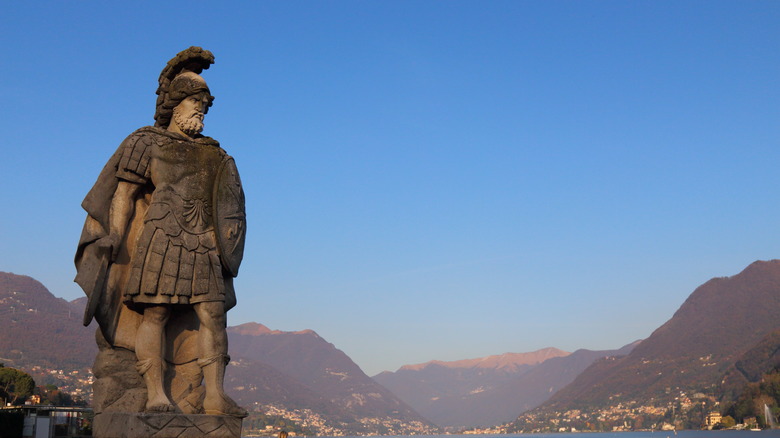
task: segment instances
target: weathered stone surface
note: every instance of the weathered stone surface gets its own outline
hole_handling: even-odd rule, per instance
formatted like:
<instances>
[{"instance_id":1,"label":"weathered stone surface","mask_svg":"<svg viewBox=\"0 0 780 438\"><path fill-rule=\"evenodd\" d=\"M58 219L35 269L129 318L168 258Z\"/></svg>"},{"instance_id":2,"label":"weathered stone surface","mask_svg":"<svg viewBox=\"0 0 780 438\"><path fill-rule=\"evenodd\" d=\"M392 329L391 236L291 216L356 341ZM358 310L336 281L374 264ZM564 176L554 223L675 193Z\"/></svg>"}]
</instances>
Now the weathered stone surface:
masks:
<instances>
[{"instance_id":1,"label":"weathered stone surface","mask_svg":"<svg viewBox=\"0 0 780 438\"><path fill-rule=\"evenodd\" d=\"M120 347L113 348L105 341L99 329L97 330L96 337L99 349L93 368L95 379L93 386L93 408L96 414L106 411L121 412L142 412L146 403L147 393L143 380L135 368L136 356L134 352Z\"/></svg>"},{"instance_id":2,"label":"weathered stone surface","mask_svg":"<svg viewBox=\"0 0 780 438\"><path fill-rule=\"evenodd\" d=\"M194 414L190 415L167 413L140 413L104 412L95 416L93 426L93 436L100 438L184 438L188 437L227 438L241 438L242 421L240 418L230 416L202 415Z\"/></svg>"}]
</instances>

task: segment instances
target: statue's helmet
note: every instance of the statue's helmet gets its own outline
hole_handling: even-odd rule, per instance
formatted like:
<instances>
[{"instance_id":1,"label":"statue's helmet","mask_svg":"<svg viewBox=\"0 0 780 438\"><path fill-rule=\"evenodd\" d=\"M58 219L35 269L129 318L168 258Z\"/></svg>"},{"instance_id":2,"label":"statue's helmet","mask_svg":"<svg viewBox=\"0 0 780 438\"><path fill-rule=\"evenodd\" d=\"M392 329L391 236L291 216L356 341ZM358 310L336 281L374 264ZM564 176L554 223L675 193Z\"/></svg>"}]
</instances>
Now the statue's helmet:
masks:
<instances>
[{"instance_id":1,"label":"statue's helmet","mask_svg":"<svg viewBox=\"0 0 780 438\"><path fill-rule=\"evenodd\" d=\"M199 74L214 62L214 57L212 53L199 47L191 47L176 55L166 66L160 74L155 119L155 126L166 128L170 123L174 108L187 97L205 91L209 96L209 103L205 111L211 106L214 99L205 81Z\"/></svg>"}]
</instances>

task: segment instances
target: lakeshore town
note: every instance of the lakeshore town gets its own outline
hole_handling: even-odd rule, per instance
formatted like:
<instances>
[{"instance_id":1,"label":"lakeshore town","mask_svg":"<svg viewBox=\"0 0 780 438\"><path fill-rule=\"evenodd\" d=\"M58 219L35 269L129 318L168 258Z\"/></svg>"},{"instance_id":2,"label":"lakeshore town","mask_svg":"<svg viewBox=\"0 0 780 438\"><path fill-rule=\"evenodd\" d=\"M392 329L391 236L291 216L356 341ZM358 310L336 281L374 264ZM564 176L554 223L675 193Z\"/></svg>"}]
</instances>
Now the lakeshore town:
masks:
<instances>
[{"instance_id":1,"label":"lakeshore town","mask_svg":"<svg viewBox=\"0 0 780 438\"><path fill-rule=\"evenodd\" d=\"M688 394L680 392L671 401L659 406L630 401L594 411L570 410L564 412L542 413L531 412L523 414L513 423L478 428L438 430L421 422L402 422L389 418L362 418L358 420L364 428L373 431L364 435L422 435L439 433L452 434L490 434L567 432L676 430L725 428L737 430L755 430L760 426L757 417L748 417L741 423L735 423L733 419L721 415L717 410L718 404L714 397L700 393ZM272 404L256 404L247 407L251 413L262 413L265 418L273 418L277 421L244 430L248 436L273 436L283 429L295 426L290 435L305 435L338 436L353 435L354 431L345 430L310 409L290 409ZM95 381L90 369L82 370L48 369L40 366L33 366L30 370L36 380L50 385L55 382L58 390L69 395L76 404L87 405L92 397L91 385ZM41 403L41 395L34 394L23 403L27 406L34 406ZM694 426L700 417L699 427Z\"/></svg>"}]
</instances>

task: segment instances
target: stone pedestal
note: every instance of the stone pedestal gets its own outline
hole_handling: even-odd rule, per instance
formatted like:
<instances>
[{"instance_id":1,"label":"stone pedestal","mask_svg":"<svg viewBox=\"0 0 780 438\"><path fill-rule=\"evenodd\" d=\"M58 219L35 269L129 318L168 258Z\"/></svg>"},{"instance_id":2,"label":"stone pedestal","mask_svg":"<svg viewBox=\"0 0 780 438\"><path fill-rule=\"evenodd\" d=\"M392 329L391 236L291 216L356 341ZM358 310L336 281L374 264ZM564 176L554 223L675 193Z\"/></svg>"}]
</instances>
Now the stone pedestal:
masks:
<instances>
[{"instance_id":1,"label":"stone pedestal","mask_svg":"<svg viewBox=\"0 0 780 438\"><path fill-rule=\"evenodd\" d=\"M95 416L93 424L93 437L98 438L194 438L198 437L219 438L241 438L242 419L230 416L191 414L161 413L135 413L103 412Z\"/></svg>"}]
</instances>

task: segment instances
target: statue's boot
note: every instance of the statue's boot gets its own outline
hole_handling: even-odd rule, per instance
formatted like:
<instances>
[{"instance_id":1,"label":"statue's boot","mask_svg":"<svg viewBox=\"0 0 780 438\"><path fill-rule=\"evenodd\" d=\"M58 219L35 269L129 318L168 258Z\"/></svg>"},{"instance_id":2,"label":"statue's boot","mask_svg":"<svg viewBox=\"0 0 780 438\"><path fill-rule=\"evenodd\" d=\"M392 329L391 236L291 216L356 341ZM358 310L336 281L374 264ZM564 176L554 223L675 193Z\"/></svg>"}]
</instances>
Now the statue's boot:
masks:
<instances>
[{"instance_id":1,"label":"statue's boot","mask_svg":"<svg viewBox=\"0 0 780 438\"><path fill-rule=\"evenodd\" d=\"M198 360L198 364L202 367L206 393L203 405L205 413L209 415L225 415L243 418L248 415L247 411L239 406L229 397L225 394L223 389L225 368L230 359L228 355L224 354L216 354L216 355Z\"/></svg>"},{"instance_id":2,"label":"statue's boot","mask_svg":"<svg viewBox=\"0 0 780 438\"><path fill-rule=\"evenodd\" d=\"M136 365L137 370L143 377L147 390L147 397L146 412L175 412L176 408L165 393L163 383L164 372L162 359L158 358L149 358L151 359L139 360Z\"/></svg>"}]
</instances>

